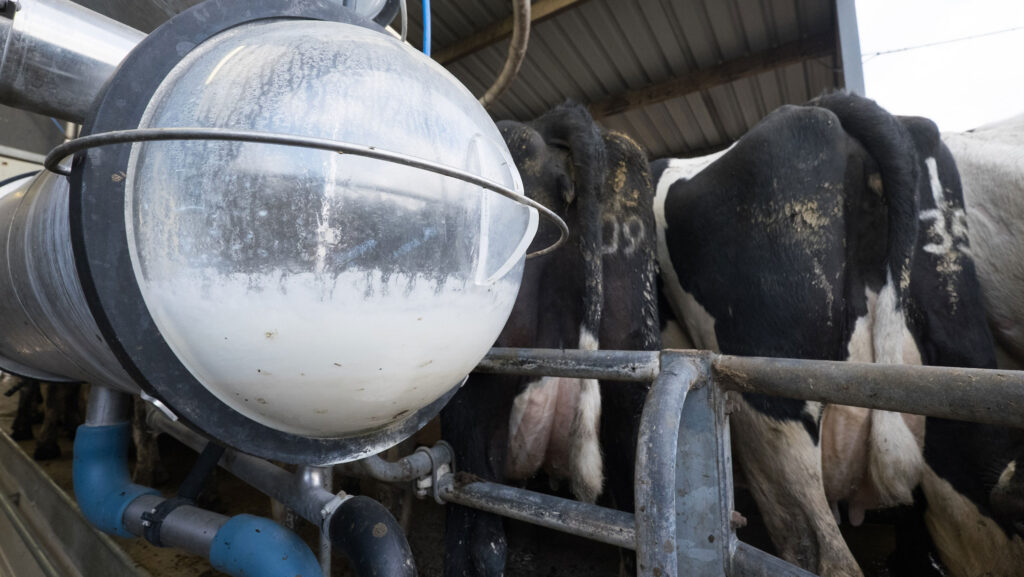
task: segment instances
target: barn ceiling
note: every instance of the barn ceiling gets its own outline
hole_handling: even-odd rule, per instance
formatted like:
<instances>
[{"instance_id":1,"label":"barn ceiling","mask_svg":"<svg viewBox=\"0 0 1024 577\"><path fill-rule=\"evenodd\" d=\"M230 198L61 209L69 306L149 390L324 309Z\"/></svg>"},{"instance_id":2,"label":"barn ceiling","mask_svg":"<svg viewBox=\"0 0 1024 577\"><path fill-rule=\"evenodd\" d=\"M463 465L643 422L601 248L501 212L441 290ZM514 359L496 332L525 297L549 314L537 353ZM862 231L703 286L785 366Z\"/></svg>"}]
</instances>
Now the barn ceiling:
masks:
<instances>
[{"instance_id":1,"label":"barn ceiling","mask_svg":"<svg viewBox=\"0 0 1024 577\"><path fill-rule=\"evenodd\" d=\"M699 155L718 150L742 135L768 112L785 103L801 103L827 89L848 86L863 93L853 0L535 0L527 58L514 84L490 110L495 119L529 120L568 98L588 104L594 116L607 126L629 134L647 149L651 157ZM434 0L432 4L432 55L476 94L482 95L503 66L511 29L511 0ZM75 0L83 5L146 32L200 0ZM61 135L48 119L0 107L0 145L14 146L42 154L59 141ZM409 0L409 39L416 47L422 43L422 0ZM842 54L846 53L853 64L844 68Z\"/></svg>"},{"instance_id":2,"label":"barn ceiling","mask_svg":"<svg viewBox=\"0 0 1024 577\"><path fill-rule=\"evenodd\" d=\"M649 150L651 157L698 155L717 150L739 137L768 112L785 103L801 103L827 89L846 86L839 40L856 42L856 24L852 17L852 1L842 0L534 0L534 18L526 60L514 85L490 110L496 119L530 119L568 98L587 103L603 124L631 135ZM432 4L432 54L476 94L482 95L502 67L509 42L511 0L434 0ZM422 37L422 14L416 1L410 0L410 41L418 47ZM859 50L855 50L856 75L859 79ZM840 20L845 20L847 34L839 34Z\"/></svg>"}]
</instances>

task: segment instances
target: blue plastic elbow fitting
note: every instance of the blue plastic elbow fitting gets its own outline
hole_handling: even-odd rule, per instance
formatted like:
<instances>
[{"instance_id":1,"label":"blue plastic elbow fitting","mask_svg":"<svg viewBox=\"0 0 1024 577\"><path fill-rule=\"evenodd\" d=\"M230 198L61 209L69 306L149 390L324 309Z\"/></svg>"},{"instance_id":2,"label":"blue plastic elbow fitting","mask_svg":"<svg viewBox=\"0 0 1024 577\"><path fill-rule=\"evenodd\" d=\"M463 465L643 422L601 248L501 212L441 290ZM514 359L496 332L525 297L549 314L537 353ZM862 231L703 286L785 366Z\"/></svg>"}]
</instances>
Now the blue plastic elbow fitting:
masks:
<instances>
[{"instance_id":1,"label":"blue plastic elbow fitting","mask_svg":"<svg viewBox=\"0 0 1024 577\"><path fill-rule=\"evenodd\" d=\"M157 490L132 483L126 458L130 433L130 424L126 422L113 425L94 426L84 425L78 427L74 443L73 472L73 483L75 495L80 509L89 522L104 532L123 537L134 537L128 531L123 522L124 511L133 500L142 495L152 494L159 495Z\"/></svg>"},{"instance_id":2,"label":"blue plastic elbow fitting","mask_svg":"<svg viewBox=\"0 0 1024 577\"><path fill-rule=\"evenodd\" d=\"M216 569L234 576L257 576L318 577L323 574L319 563L309 547L294 533L268 519L246 514L242 514L231 518L215 535L209 555L211 565Z\"/></svg>"}]
</instances>

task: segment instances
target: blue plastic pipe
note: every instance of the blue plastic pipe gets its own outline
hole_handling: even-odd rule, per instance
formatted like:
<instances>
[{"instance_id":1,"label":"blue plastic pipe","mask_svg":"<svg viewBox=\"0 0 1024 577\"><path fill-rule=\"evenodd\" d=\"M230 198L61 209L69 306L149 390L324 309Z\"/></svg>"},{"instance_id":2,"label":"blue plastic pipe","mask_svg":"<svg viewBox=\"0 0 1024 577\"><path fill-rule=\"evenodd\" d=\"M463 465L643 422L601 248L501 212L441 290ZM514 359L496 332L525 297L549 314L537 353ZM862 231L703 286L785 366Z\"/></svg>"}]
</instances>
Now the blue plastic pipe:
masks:
<instances>
[{"instance_id":1,"label":"blue plastic pipe","mask_svg":"<svg viewBox=\"0 0 1024 577\"><path fill-rule=\"evenodd\" d=\"M133 500L142 495L160 495L159 491L132 483L126 459L130 437L130 423L123 422L118 424L96 426L82 425L78 427L73 445L73 483L76 499L83 514L89 522L104 532L123 537L135 537L125 526L123 520L124 511Z\"/></svg>"},{"instance_id":2,"label":"blue plastic pipe","mask_svg":"<svg viewBox=\"0 0 1024 577\"><path fill-rule=\"evenodd\" d=\"M431 25L430 4L430 0L423 0L423 53L429 57L431 54Z\"/></svg>"},{"instance_id":3,"label":"blue plastic pipe","mask_svg":"<svg viewBox=\"0 0 1024 577\"><path fill-rule=\"evenodd\" d=\"M230 575L241 577L275 576L318 577L323 574L318 561L308 546L294 533L268 519L246 514L242 514L231 518L216 534L211 547L209 559L214 568Z\"/></svg>"},{"instance_id":4,"label":"blue plastic pipe","mask_svg":"<svg viewBox=\"0 0 1024 577\"><path fill-rule=\"evenodd\" d=\"M74 444L73 474L74 492L82 513L95 526L104 532L124 537L134 537L124 522L125 512L133 501L144 495L161 495L157 490L132 483L126 460L130 431L129 422L108 425L83 425L78 428ZM320 565L311 550L296 534L265 518L242 514L225 520L213 536L209 548L209 559L215 569L236 577L319 577L322 573Z\"/></svg>"}]
</instances>

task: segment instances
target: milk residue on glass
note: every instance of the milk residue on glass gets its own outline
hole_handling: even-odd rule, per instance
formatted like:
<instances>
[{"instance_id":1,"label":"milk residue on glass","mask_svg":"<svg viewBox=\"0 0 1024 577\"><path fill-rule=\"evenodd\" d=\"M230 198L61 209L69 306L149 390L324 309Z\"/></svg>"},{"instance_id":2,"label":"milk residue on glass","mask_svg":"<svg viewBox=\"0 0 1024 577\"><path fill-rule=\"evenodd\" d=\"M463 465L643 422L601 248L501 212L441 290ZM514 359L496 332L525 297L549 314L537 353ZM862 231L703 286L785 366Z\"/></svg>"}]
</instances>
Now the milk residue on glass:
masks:
<instances>
[{"instance_id":1,"label":"milk residue on glass","mask_svg":"<svg viewBox=\"0 0 1024 577\"><path fill-rule=\"evenodd\" d=\"M177 141L134 144L128 170L126 215L132 263L150 314L176 356L215 396L244 415L279 430L314 437L337 437L379 428L405 418L455 387L492 345L511 311L523 270L524 253L537 227L537 212L474 185L402 165L321 150L227 141ZM326 22L264 21L223 33L190 53L165 80L146 111L141 126L205 126L312 136L391 150L459 168L520 191L523 187L501 135L472 95L439 65L387 36L354 26ZM256 45L242 32L248 27L260 27Z\"/></svg>"}]
</instances>

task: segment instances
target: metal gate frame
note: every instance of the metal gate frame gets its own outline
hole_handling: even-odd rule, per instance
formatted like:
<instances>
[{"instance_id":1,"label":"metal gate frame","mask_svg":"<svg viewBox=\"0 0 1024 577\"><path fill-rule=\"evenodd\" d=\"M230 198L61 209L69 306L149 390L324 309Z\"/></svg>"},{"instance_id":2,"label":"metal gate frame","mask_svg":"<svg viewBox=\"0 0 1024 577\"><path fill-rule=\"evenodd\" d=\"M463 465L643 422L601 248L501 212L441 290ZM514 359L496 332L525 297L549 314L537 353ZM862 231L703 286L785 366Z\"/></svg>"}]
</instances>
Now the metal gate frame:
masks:
<instances>
[{"instance_id":1,"label":"metal gate frame","mask_svg":"<svg viewBox=\"0 0 1024 577\"><path fill-rule=\"evenodd\" d=\"M732 526L733 482L726 395L728 391L749 392L1024 428L1024 371L1011 371L728 356L693 350L633 351L598 351L494 348L475 369L479 372L532 376L554 376L651 383L641 419L635 471L635 514L484 481L462 482L450 468L452 454L444 442L391 463L376 456L339 466L341 474L370 477L389 484L416 481L424 496L431 493L437 501L459 504L636 551L639 576L750 577L760 576L813 577L811 573L739 541ZM278 500L317 526L334 495L320 487L309 487L300 473L292 474L263 459L228 449L219 464L262 492ZM205 443L202 437L152 409L149 424L200 451Z\"/></svg>"},{"instance_id":2,"label":"metal gate frame","mask_svg":"<svg viewBox=\"0 0 1024 577\"><path fill-rule=\"evenodd\" d=\"M733 485L726 391L746 392L881 409L998 425L1024 427L1024 372L1014 371L729 356L702 351L587 351L494 348L476 371L533 376L553 376L633 381L653 381L644 407L638 440L635 482L635 515L507 487L477 482L459 487L449 481L442 492L443 499L636 550L639 575L660 577L691 576L695 577L812 576L809 572L739 541L730 522L733 508Z\"/></svg>"}]
</instances>

